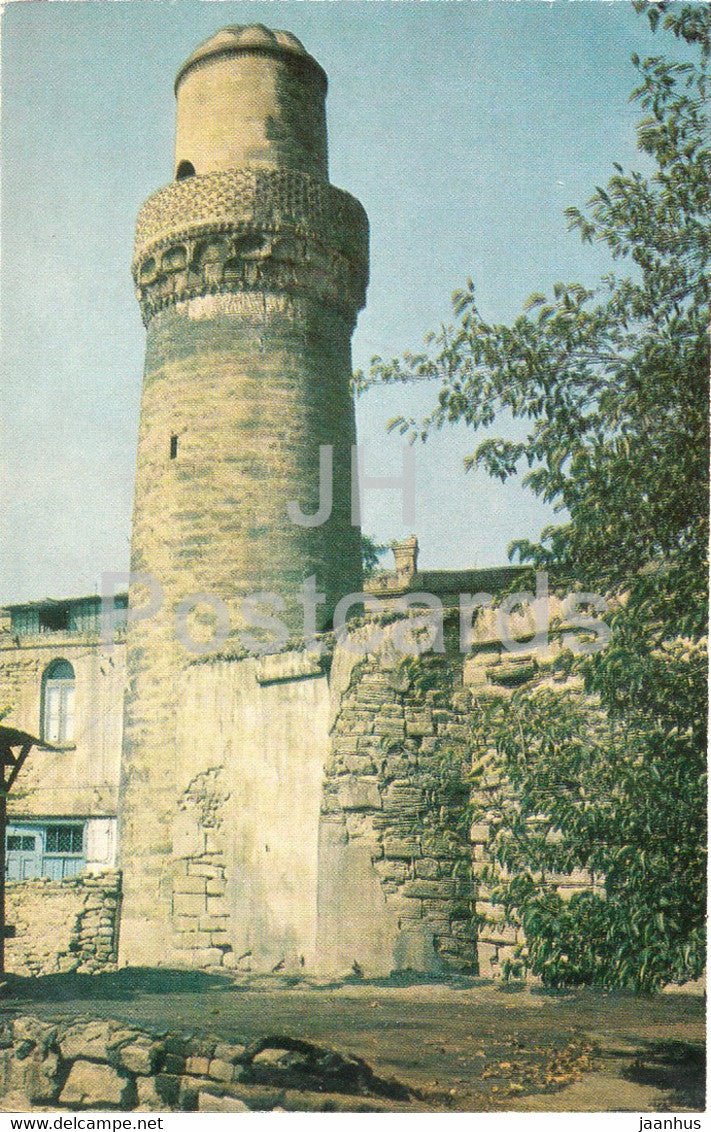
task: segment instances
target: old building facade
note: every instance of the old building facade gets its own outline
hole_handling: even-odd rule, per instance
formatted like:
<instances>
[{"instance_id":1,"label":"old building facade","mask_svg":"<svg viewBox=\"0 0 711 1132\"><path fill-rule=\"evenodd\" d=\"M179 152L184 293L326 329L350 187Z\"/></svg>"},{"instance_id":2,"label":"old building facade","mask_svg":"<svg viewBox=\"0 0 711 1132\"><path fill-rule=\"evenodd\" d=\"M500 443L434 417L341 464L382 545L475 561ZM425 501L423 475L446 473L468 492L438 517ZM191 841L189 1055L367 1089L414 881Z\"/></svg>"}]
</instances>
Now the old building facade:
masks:
<instances>
[{"instance_id":1,"label":"old building facade","mask_svg":"<svg viewBox=\"0 0 711 1132\"><path fill-rule=\"evenodd\" d=\"M444 766L467 759L467 722L473 691L508 681L520 658L503 662L492 616L470 616L463 648L460 596L502 592L516 583L516 570L418 573L416 539L395 545L395 571L367 585L381 612L336 635L330 629L341 598L360 593L353 610L363 612L351 372L351 337L368 281L368 223L360 203L328 182L324 71L290 33L240 26L224 29L198 48L178 72L175 180L149 198L138 215L133 271L146 332L146 359L139 433L129 595L116 595L108 636L98 596L8 607L0 624L0 706L9 708L8 722L39 736L59 750L34 753L18 781L7 838L8 877L17 883L44 876L54 882L119 866L123 878L118 960L133 965L174 964L387 974L395 968L477 971L482 945L491 968L515 942L494 921L483 934L477 928L475 872L487 838L473 844L469 827L436 794ZM433 633L394 605L430 595L436 607ZM99 954L116 958L113 919L90 904L106 935ZM113 875L101 899L118 908ZM89 970L99 962L84 942Z\"/></svg>"}]
</instances>

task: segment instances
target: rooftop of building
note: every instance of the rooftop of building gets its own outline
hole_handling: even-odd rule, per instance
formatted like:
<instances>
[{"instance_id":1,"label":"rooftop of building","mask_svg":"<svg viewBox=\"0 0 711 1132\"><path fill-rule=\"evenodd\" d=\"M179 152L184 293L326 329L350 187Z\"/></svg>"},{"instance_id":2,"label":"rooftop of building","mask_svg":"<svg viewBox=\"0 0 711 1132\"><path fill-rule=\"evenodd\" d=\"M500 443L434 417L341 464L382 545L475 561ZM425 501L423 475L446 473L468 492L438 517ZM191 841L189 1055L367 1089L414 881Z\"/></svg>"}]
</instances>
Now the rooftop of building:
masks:
<instances>
[{"instance_id":1,"label":"rooftop of building","mask_svg":"<svg viewBox=\"0 0 711 1132\"><path fill-rule=\"evenodd\" d=\"M12 638L34 637L57 633L84 636L100 633L104 599L98 593L76 597L56 598L47 597L43 599L5 605L0 608L2 619L0 630ZM127 615L128 593L124 591L113 594L115 628L121 628Z\"/></svg>"},{"instance_id":2,"label":"rooftop of building","mask_svg":"<svg viewBox=\"0 0 711 1132\"><path fill-rule=\"evenodd\" d=\"M315 70L326 85L327 77L322 67L306 50L300 40L289 31L277 29L272 30L261 24L228 25L218 31L197 47L180 68L176 76L174 88L176 92L180 83L188 71L206 59L223 55L252 53L265 54L277 57L297 59Z\"/></svg>"}]
</instances>

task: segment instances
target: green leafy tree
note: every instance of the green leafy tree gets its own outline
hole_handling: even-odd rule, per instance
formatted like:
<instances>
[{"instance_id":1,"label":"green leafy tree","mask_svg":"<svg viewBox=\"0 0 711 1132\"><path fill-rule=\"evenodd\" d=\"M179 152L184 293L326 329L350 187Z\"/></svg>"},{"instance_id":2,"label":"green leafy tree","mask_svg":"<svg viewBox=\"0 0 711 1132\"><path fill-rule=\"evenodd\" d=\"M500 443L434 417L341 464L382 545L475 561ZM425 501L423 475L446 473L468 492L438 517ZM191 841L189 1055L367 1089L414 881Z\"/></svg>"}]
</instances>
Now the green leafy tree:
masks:
<instances>
[{"instance_id":1,"label":"green leafy tree","mask_svg":"<svg viewBox=\"0 0 711 1132\"><path fill-rule=\"evenodd\" d=\"M379 544L370 536L365 534L361 534L361 545L362 551L363 573L365 580L373 577L379 567L382 556L384 555L388 548L386 544Z\"/></svg>"},{"instance_id":2,"label":"green leafy tree","mask_svg":"<svg viewBox=\"0 0 711 1132\"><path fill-rule=\"evenodd\" d=\"M606 275L596 288L557 283L551 296L534 294L512 326L488 322L477 306L472 280L454 298L454 321L427 339L424 351L387 362L375 357L362 384L430 379L438 383L437 403L423 422L399 418L390 426L422 440L434 429L462 420L477 430L514 419L519 432L483 440L466 463L504 481L516 475L561 516L535 542L520 540L510 549L519 559L617 599L611 646L576 666L604 711L604 725L580 702L523 690L507 708L475 723L481 740L493 743L519 793L517 820L509 806L505 819L518 827L517 858L501 836L492 847L500 863L516 864L517 879L505 900L527 927L531 966L549 982L613 982L645 988L698 974L703 960L705 804L705 638L707 622L708 472L708 271L711 248L708 189L711 172L706 96L711 24L708 5L639 4L634 7L678 42L677 58L632 56L639 80L632 96L644 112L637 128L638 146L654 164L651 175L625 171L618 164L606 187L597 187L586 211L567 209L568 224L587 242L600 241L628 271ZM556 853L572 867L592 868L606 879L604 892L581 894L564 906L536 864L541 848L535 821L544 803L557 824Z\"/></svg>"}]
</instances>

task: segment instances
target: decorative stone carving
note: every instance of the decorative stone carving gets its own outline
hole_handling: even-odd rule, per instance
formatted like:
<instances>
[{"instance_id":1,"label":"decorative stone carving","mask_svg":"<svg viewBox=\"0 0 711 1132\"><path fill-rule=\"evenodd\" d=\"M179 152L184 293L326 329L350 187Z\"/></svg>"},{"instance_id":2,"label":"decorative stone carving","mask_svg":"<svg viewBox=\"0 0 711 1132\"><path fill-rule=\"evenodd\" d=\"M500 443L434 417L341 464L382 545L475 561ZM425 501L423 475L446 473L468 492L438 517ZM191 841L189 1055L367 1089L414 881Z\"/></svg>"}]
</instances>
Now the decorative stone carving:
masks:
<instances>
[{"instance_id":1,"label":"decorative stone carving","mask_svg":"<svg viewBox=\"0 0 711 1132\"><path fill-rule=\"evenodd\" d=\"M167 304L211 293L252 290L302 293L340 309L353 320L364 304L368 275L368 221L362 208L353 197L305 173L281 170L233 170L207 174L172 184L152 196L141 209L137 223L133 272L144 323Z\"/></svg>"}]
</instances>

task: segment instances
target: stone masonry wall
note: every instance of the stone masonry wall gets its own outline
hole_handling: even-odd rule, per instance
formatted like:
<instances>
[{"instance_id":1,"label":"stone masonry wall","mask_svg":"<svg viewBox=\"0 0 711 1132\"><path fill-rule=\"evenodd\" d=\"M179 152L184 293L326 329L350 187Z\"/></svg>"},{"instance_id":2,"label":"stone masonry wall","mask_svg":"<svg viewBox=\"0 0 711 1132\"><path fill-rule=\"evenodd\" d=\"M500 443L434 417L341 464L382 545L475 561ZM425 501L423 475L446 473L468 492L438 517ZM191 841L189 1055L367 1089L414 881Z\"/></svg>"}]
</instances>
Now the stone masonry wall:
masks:
<instances>
[{"instance_id":1,"label":"stone masonry wall","mask_svg":"<svg viewBox=\"0 0 711 1132\"><path fill-rule=\"evenodd\" d=\"M116 815L121 747L123 697L125 682L125 644L119 638L110 652L103 648L99 637L65 632L56 632L24 637L0 634L0 710L10 708L2 724L41 736L42 677L48 666L57 659L68 660L75 672L75 700L74 731L71 742L60 750L49 753L36 748L32 751L19 776L10 799L11 817L106 817Z\"/></svg>"},{"instance_id":2,"label":"stone masonry wall","mask_svg":"<svg viewBox=\"0 0 711 1132\"><path fill-rule=\"evenodd\" d=\"M232 1034L230 1043L213 1035L158 1033L106 1019L81 1018L58 1025L27 1016L5 1021L0 1028L0 1112L109 1110L144 1112L186 1111L235 1113L270 1110L286 1111L361 1112L408 1109L413 1098L409 1090L398 1082L379 1078L363 1059L284 1036L264 1036L248 1043ZM133 1127L148 1129L163 1127L160 1119L139 1119Z\"/></svg>"},{"instance_id":3,"label":"stone masonry wall","mask_svg":"<svg viewBox=\"0 0 711 1132\"><path fill-rule=\"evenodd\" d=\"M291 972L316 969L318 826L324 764L328 753L329 689L319 658L294 650L259 658L209 658L189 666L180 685L174 789L177 801L172 823L172 919L168 962L198 966L248 966L255 971L270 971L276 965Z\"/></svg>"},{"instance_id":4,"label":"stone masonry wall","mask_svg":"<svg viewBox=\"0 0 711 1132\"><path fill-rule=\"evenodd\" d=\"M488 759L488 766L471 794L472 812L476 816L470 830L472 848L472 870L476 893L479 972L482 976L496 978L526 975L526 936L516 916L507 917L504 905L495 899L495 888L509 876L504 867L493 861L492 846L501 828L501 801L515 802L515 794L503 771L495 749L477 751L477 756ZM516 689L524 688L531 693L544 687L581 692L580 682L553 671L552 661L561 651L560 634L551 637L547 651L537 657L530 654L511 655L489 643L467 659L463 676L475 700L481 702L494 697L505 700L510 698ZM573 894L599 886L602 880L581 869L566 873L547 873L547 879L563 899L569 899Z\"/></svg>"},{"instance_id":5,"label":"stone masonry wall","mask_svg":"<svg viewBox=\"0 0 711 1132\"><path fill-rule=\"evenodd\" d=\"M178 960L186 961L192 966L233 965L233 952L230 928L230 909L226 898L226 867L223 826L226 816L224 808L231 796L222 783L222 767L211 767L194 777L179 798L174 839L175 852L172 903L175 955Z\"/></svg>"},{"instance_id":6,"label":"stone masonry wall","mask_svg":"<svg viewBox=\"0 0 711 1132\"><path fill-rule=\"evenodd\" d=\"M341 938L342 963L346 963L350 944L355 964L371 972L380 945L383 969L454 970L476 972L477 963L466 788L462 789L461 770L467 759L467 718L472 696L462 685L461 661L454 655L429 654L416 659L394 654L387 648L369 655L352 668L332 730L332 752L326 767L322 816L322 845L327 848L322 868L323 886L332 893L332 913L321 926L322 946L326 946L326 928ZM367 919L378 914L373 893L368 900L357 896L356 872L369 866L385 903L379 912L390 925L389 938L372 938L369 952ZM348 932L346 918L355 930Z\"/></svg>"},{"instance_id":7,"label":"stone masonry wall","mask_svg":"<svg viewBox=\"0 0 711 1132\"><path fill-rule=\"evenodd\" d=\"M348 659L342 645L336 649L331 676L334 711L331 734L332 750L326 766L320 837L320 951L340 970L351 964L369 974L404 968L437 972L453 969L498 978L525 968L525 938L519 923L508 920L493 891L504 877L491 852L499 795L513 796L494 750L488 775L474 787L469 774L473 758L482 757L472 726L477 708L493 696L507 700L517 688L580 688L552 663L560 653L565 621L537 652L508 653L496 638L495 614L491 611L477 617L469 653L460 653L456 611L444 614L443 653L430 651L416 658L397 653L388 637L362 660ZM601 882L584 870L546 877L564 899ZM511 619L515 637L524 636L528 628L522 614ZM551 598L552 613L560 614L558 599Z\"/></svg>"},{"instance_id":8,"label":"stone masonry wall","mask_svg":"<svg viewBox=\"0 0 711 1132\"><path fill-rule=\"evenodd\" d=\"M6 940L6 970L16 975L33 976L72 972L93 973L116 969L121 892L121 873L113 870L97 874L84 874L59 881L53 881L43 878L8 884L6 890L6 922L14 928L14 935Z\"/></svg>"}]
</instances>

